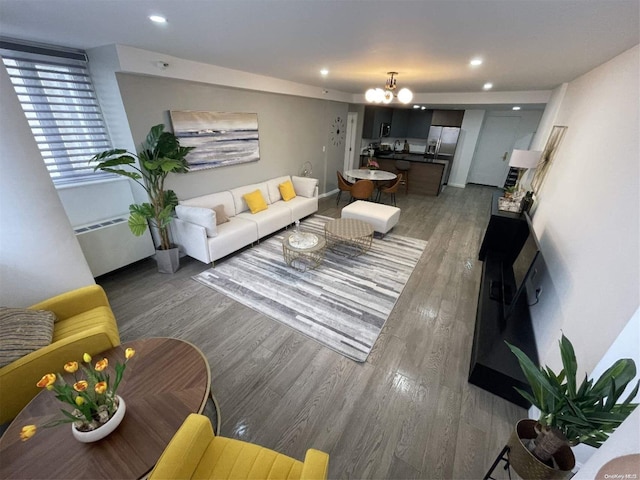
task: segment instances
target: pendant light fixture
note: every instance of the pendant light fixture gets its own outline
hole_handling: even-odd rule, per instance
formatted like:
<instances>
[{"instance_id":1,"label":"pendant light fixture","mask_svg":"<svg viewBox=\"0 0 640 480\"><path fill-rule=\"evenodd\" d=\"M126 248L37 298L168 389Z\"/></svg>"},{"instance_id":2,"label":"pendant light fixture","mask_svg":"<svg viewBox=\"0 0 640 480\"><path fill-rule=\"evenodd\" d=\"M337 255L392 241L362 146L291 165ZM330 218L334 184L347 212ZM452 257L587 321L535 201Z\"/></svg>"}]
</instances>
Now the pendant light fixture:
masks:
<instances>
[{"instance_id":1,"label":"pendant light fixture","mask_svg":"<svg viewBox=\"0 0 640 480\"><path fill-rule=\"evenodd\" d=\"M394 97L397 96L398 101L405 104L410 103L413 98L413 93L407 88L400 89L396 95L395 92L397 86L395 77L399 72L387 72L388 77L385 83L384 89L380 88L371 88L366 91L365 96L366 101L373 103L379 103L390 104Z\"/></svg>"}]
</instances>

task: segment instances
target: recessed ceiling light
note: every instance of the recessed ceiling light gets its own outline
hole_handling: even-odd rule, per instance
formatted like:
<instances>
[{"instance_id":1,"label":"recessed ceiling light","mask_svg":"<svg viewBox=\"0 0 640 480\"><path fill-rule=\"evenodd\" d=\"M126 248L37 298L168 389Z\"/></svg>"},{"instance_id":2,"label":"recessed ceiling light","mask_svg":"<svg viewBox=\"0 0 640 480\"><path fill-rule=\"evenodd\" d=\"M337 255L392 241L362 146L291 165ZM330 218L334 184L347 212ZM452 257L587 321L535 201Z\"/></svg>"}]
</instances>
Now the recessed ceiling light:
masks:
<instances>
[{"instance_id":1,"label":"recessed ceiling light","mask_svg":"<svg viewBox=\"0 0 640 480\"><path fill-rule=\"evenodd\" d=\"M164 24L162 23L167 23L167 19L165 17L157 15L151 15L148 17L152 22Z\"/></svg>"},{"instance_id":2,"label":"recessed ceiling light","mask_svg":"<svg viewBox=\"0 0 640 480\"><path fill-rule=\"evenodd\" d=\"M470 63L471 66L478 66L482 64L483 62L483 60L479 58L475 58L471 60Z\"/></svg>"},{"instance_id":3,"label":"recessed ceiling light","mask_svg":"<svg viewBox=\"0 0 640 480\"><path fill-rule=\"evenodd\" d=\"M327 76L329 74L329 70L325 68L324 68L320 70L320 74L324 76Z\"/></svg>"},{"instance_id":4,"label":"recessed ceiling light","mask_svg":"<svg viewBox=\"0 0 640 480\"><path fill-rule=\"evenodd\" d=\"M426 110L426 106L422 106L421 109L422 110Z\"/></svg>"},{"instance_id":5,"label":"recessed ceiling light","mask_svg":"<svg viewBox=\"0 0 640 480\"><path fill-rule=\"evenodd\" d=\"M416 109L420 108L420 106L418 105L413 105L413 108Z\"/></svg>"},{"instance_id":6,"label":"recessed ceiling light","mask_svg":"<svg viewBox=\"0 0 640 480\"><path fill-rule=\"evenodd\" d=\"M516 111L521 110L521 107L519 106L515 106L511 108L513 109L512 110Z\"/></svg>"},{"instance_id":7,"label":"recessed ceiling light","mask_svg":"<svg viewBox=\"0 0 640 480\"><path fill-rule=\"evenodd\" d=\"M493 88L493 84L491 83L485 83L483 87L484 90L488 90L492 88Z\"/></svg>"}]
</instances>

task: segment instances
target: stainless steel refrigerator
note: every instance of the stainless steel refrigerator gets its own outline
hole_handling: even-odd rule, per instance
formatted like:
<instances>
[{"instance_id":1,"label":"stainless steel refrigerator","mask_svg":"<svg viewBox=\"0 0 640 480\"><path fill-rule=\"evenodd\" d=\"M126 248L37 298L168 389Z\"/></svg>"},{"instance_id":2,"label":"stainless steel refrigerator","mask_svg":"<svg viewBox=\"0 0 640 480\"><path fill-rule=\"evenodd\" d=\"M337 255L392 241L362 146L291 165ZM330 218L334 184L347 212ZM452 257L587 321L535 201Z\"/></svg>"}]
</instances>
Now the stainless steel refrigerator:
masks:
<instances>
[{"instance_id":1,"label":"stainless steel refrigerator","mask_svg":"<svg viewBox=\"0 0 640 480\"><path fill-rule=\"evenodd\" d=\"M425 154L425 158L436 163L443 163L445 166L442 183L447 185L458 140L460 133L460 127L430 126Z\"/></svg>"}]
</instances>

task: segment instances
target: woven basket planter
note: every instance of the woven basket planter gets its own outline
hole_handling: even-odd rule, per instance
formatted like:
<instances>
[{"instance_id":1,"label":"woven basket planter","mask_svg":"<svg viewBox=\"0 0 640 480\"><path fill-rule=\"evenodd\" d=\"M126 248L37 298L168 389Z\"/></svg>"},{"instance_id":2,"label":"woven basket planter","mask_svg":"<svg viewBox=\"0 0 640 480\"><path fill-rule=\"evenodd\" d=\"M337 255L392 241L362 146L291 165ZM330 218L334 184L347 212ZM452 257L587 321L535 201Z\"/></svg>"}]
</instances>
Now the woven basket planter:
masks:
<instances>
[{"instance_id":1,"label":"woven basket planter","mask_svg":"<svg viewBox=\"0 0 640 480\"><path fill-rule=\"evenodd\" d=\"M536 420L525 419L519 421L507 444L510 449L508 455L510 464L517 473L525 480L539 480L564 479L569 477L575 464L575 458L571 449L568 445L563 445L553 457L559 468L555 469L542 462L531 453L526 447L522 440L534 439L537 435L535 430Z\"/></svg>"}]
</instances>

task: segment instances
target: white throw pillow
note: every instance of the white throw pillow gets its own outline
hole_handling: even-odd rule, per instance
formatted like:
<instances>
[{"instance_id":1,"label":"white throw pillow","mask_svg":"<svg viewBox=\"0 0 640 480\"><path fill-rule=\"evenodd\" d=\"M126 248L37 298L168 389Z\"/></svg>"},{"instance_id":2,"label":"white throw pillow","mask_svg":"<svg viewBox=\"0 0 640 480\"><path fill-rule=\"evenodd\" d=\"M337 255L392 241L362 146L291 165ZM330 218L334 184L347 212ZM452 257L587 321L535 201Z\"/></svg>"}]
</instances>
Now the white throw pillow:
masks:
<instances>
[{"instance_id":1,"label":"white throw pillow","mask_svg":"<svg viewBox=\"0 0 640 480\"><path fill-rule=\"evenodd\" d=\"M318 179L311 178L305 177L292 176L292 180L296 194L297 195L305 197L310 198L314 197L315 190L318 183Z\"/></svg>"},{"instance_id":2,"label":"white throw pillow","mask_svg":"<svg viewBox=\"0 0 640 480\"><path fill-rule=\"evenodd\" d=\"M205 228L208 237L213 237L217 236L216 214L214 210L210 208L205 208L182 205L178 205L175 209L178 218L185 221L199 225Z\"/></svg>"}]
</instances>

